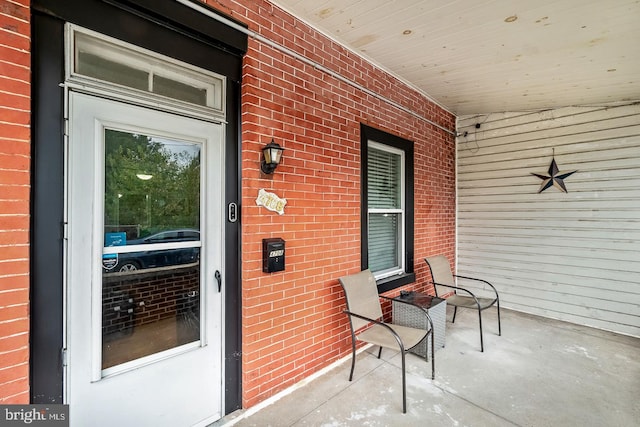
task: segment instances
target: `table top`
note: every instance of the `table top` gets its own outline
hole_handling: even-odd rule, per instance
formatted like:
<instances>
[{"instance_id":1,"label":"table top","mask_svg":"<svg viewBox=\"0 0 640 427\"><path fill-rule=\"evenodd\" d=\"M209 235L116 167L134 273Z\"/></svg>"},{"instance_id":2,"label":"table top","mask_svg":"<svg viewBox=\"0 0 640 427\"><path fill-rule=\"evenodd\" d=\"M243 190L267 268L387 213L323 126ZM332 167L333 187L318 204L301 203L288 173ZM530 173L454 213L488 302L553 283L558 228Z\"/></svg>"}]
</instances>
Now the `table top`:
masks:
<instances>
[{"instance_id":1,"label":"table top","mask_svg":"<svg viewBox=\"0 0 640 427\"><path fill-rule=\"evenodd\" d=\"M410 291L410 292L402 294L392 299L400 301L408 302L421 307L426 308L431 308L445 300L443 299L420 292Z\"/></svg>"}]
</instances>

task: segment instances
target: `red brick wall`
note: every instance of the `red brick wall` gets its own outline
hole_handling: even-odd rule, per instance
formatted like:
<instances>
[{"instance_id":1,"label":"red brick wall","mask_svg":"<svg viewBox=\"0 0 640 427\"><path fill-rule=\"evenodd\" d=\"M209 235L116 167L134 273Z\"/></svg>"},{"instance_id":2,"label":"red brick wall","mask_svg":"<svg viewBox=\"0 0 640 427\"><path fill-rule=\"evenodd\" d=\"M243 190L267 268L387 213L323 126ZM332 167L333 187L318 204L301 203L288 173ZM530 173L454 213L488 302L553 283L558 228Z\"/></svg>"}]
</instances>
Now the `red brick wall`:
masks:
<instances>
[{"instance_id":1,"label":"red brick wall","mask_svg":"<svg viewBox=\"0 0 640 427\"><path fill-rule=\"evenodd\" d=\"M419 287L425 284L424 256L440 253L453 257L455 201L454 194L454 137L406 113L250 37L248 54L245 58L242 89L242 233L243 405L249 407L306 377L339 358L349 354L350 340L342 292L337 280L340 275L360 271L360 122L415 141L415 264ZM455 118L410 88L341 47L265 1L240 2L227 0L208 0L210 5L248 24L250 29L319 63L450 129L454 129ZM261 271L261 238L280 237L286 239L286 271L267 275ZM259 169L261 148L272 139L285 147L282 163L272 176L263 176ZM261 187L288 200L283 216L256 206L255 199Z\"/></svg>"},{"instance_id":2,"label":"red brick wall","mask_svg":"<svg viewBox=\"0 0 640 427\"><path fill-rule=\"evenodd\" d=\"M30 183L30 23L29 0L0 0L0 404L29 403L29 348L29 205Z\"/></svg>"}]
</instances>

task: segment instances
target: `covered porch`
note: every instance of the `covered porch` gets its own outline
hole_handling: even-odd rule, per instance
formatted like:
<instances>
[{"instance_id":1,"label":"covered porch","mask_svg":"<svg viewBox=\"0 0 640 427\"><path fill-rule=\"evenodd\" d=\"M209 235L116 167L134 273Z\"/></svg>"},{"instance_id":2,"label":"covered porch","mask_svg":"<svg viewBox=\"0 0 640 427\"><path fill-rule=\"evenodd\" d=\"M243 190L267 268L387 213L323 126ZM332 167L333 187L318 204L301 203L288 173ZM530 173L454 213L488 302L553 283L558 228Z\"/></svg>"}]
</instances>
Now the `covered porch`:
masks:
<instances>
[{"instance_id":1,"label":"covered porch","mask_svg":"<svg viewBox=\"0 0 640 427\"><path fill-rule=\"evenodd\" d=\"M476 314L470 310L459 312L454 325L450 323L453 308L449 307L445 347L436 352L436 380L430 380L430 365L416 355L407 355L407 414L402 414L400 357L398 353L383 351L381 360L377 360L377 348L369 348L359 352L353 382L348 381L350 358L342 359L309 380L295 386L248 410L236 411L212 426L220 426L413 426L417 425L452 426L633 426L640 417L640 406L637 398L640 394L640 340L636 338L510 310L502 310L502 337L497 336L496 312L494 308L485 311L485 353L480 353Z\"/></svg>"}]
</instances>

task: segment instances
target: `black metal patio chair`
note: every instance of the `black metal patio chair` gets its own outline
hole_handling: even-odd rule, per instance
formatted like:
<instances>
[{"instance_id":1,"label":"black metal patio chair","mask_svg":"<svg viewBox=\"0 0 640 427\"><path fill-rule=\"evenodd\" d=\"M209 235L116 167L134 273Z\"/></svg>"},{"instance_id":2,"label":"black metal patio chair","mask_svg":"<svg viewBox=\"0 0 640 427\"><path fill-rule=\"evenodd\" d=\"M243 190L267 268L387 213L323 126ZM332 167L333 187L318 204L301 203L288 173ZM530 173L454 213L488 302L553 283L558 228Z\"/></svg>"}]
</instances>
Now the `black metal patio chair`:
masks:
<instances>
[{"instance_id":1,"label":"black metal patio chair","mask_svg":"<svg viewBox=\"0 0 640 427\"><path fill-rule=\"evenodd\" d=\"M384 322L380 298L393 299L383 296L379 296L375 279L370 270L365 270L358 273L343 277L339 279L345 293L347 308L344 312L349 316L352 339L352 361L349 381L352 381L355 366L356 354L356 341L361 341L379 346L378 358L381 357L383 347L400 351L402 368L403 406L403 413L406 413L406 388L405 353L422 342L430 335L432 340L431 345L432 379L435 379L434 343L433 324L426 310L420 308L427 318L429 327L427 330L403 326ZM428 353L424 357L428 362ZM408 302L398 301L402 303L412 304Z\"/></svg>"},{"instance_id":2,"label":"black metal patio chair","mask_svg":"<svg viewBox=\"0 0 640 427\"><path fill-rule=\"evenodd\" d=\"M437 297L446 298L447 304L454 306L454 311L452 323L454 324L458 308L468 308L478 310L480 335L481 351L484 352L482 318L482 311L493 306L495 304L497 308L499 337L501 333L500 310L499 296L494 286L486 280L465 276L456 275L452 274L449 262L445 256L440 255L438 256L424 258L431 272L435 291ZM458 286L458 279L472 281L482 287L486 288L486 284L491 288L486 290L491 293L491 297L483 297L477 296L471 290ZM453 292L454 295L444 296Z\"/></svg>"}]
</instances>

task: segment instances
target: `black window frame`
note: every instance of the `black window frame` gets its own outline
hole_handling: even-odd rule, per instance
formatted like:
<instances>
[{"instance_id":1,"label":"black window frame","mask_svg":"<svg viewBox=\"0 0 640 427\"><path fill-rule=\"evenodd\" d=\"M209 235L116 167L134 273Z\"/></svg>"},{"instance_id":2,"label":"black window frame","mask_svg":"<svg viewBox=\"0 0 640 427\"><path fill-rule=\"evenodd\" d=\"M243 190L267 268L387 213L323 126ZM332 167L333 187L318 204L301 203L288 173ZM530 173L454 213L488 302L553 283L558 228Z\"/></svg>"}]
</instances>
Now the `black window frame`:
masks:
<instances>
[{"instance_id":1,"label":"black window frame","mask_svg":"<svg viewBox=\"0 0 640 427\"><path fill-rule=\"evenodd\" d=\"M415 283L414 259L414 142L375 128L361 124L361 237L361 270L368 269L368 150L369 140L403 151L405 156L404 183L405 238L404 259L405 270L403 274L387 277L377 281L378 293L383 293L411 283Z\"/></svg>"}]
</instances>

